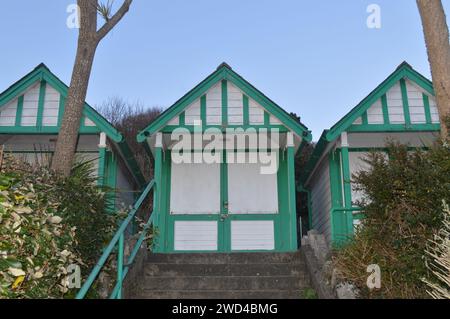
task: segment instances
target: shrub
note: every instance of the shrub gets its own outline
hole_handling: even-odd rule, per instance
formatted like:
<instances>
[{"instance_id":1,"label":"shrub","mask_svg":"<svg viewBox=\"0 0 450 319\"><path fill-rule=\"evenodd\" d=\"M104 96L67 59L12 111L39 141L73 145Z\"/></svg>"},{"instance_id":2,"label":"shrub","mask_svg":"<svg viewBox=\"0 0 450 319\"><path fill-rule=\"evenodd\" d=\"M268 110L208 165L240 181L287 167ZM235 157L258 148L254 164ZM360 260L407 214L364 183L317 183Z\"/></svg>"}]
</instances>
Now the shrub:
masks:
<instances>
[{"instance_id":1,"label":"shrub","mask_svg":"<svg viewBox=\"0 0 450 319\"><path fill-rule=\"evenodd\" d=\"M67 267L71 264L82 262L79 257L73 249L75 245L75 228L65 222L58 214L58 204L51 201L42 201L36 189L36 184L29 181L20 179L17 175L10 173L0 173L0 180L0 298L62 298L68 291L67 286L64 279Z\"/></svg>"},{"instance_id":2,"label":"shrub","mask_svg":"<svg viewBox=\"0 0 450 319\"><path fill-rule=\"evenodd\" d=\"M382 298L427 298L426 288L422 278L428 278L429 274L424 257L424 253L427 243L438 231L442 222L441 206L442 200L450 201L450 147L445 144L440 144L427 151L419 150L409 150L407 146L391 143L388 146L389 160L381 153L370 153L367 162L372 169L360 173L353 177L358 189L366 194L366 199L360 204L364 211L365 219L354 239L345 247L336 253L334 260L343 277L353 282L361 291L363 297ZM366 267L371 264L378 264L382 272L382 289L369 291L366 285L367 276Z\"/></svg>"},{"instance_id":3,"label":"shrub","mask_svg":"<svg viewBox=\"0 0 450 319\"><path fill-rule=\"evenodd\" d=\"M43 167L33 167L6 157L0 176L0 297L9 298L52 298L73 297L75 291L69 291L65 282L66 267L74 263L81 266L83 275L87 275L97 261L105 244L109 241L116 226L118 216L108 215L105 211L108 204L105 195L107 190L99 187L92 171L92 165L88 162L75 166L70 178L64 178Z\"/></svg>"}]
</instances>

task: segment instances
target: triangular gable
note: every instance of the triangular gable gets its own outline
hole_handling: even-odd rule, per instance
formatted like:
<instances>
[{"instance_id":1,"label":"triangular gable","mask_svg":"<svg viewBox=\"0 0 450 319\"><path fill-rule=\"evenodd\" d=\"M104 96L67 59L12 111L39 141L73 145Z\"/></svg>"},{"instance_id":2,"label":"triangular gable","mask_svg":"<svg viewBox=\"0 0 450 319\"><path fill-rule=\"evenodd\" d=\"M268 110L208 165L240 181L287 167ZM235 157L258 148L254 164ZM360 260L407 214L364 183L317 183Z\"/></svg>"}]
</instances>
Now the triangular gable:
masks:
<instances>
[{"instance_id":1,"label":"triangular gable","mask_svg":"<svg viewBox=\"0 0 450 319\"><path fill-rule=\"evenodd\" d=\"M307 141L311 141L311 134L304 125L296 121L285 111L230 68L227 64L222 63L217 70L179 100L162 114L148 127L138 135L138 141L143 142L149 136L161 130L165 127L180 125L179 115L183 112L182 125L192 125L201 120L209 126L220 125L226 122L228 126L263 125L268 122L272 125L279 125L291 130L297 135ZM249 113L243 111L245 105ZM205 114L205 118L201 119L201 114Z\"/></svg>"},{"instance_id":2,"label":"triangular gable","mask_svg":"<svg viewBox=\"0 0 450 319\"><path fill-rule=\"evenodd\" d=\"M370 124L383 124L386 122L383 118L383 107L389 106L389 110L385 114L389 114L388 122L391 124L405 124L405 117L410 114L404 114L401 82L405 80L405 85L409 97L408 102L412 108L411 111L416 111L422 105L414 103L423 97L417 95L418 93L427 95L430 99L430 106L433 119L433 123L437 124L435 120L437 109L435 108L433 83L413 69L408 63L403 62L396 70L361 102L331 128L327 134L326 138L329 142L335 139L352 125L361 125L365 120ZM421 123L420 119L412 119L411 124Z\"/></svg>"},{"instance_id":3,"label":"triangular gable","mask_svg":"<svg viewBox=\"0 0 450 319\"><path fill-rule=\"evenodd\" d=\"M68 92L68 87L42 63L32 71L16 82L0 94L0 134L58 134L60 127L64 107L64 103ZM145 185L145 180L135 159L130 149L122 135L108 121L89 105L85 102L80 129L80 133L96 133L105 132L108 138L118 146L119 150L131 172L140 186Z\"/></svg>"},{"instance_id":4,"label":"triangular gable","mask_svg":"<svg viewBox=\"0 0 450 319\"><path fill-rule=\"evenodd\" d=\"M413 69L408 63L403 62L394 72L362 101L347 114L330 129L323 132L300 178L301 182L305 182L320 160L328 146L339 137L342 133L351 129L357 130L364 127L368 128L372 127L376 131L405 131L410 130L435 131L439 130L439 117L432 82ZM405 103L408 107L408 112L405 113Z\"/></svg>"},{"instance_id":5,"label":"triangular gable","mask_svg":"<svg viewBox=\"0 0 450 319\"><path fill-rule=\"evenodd\" d=\"M64 102L69 88L58 78L43 64L41 64L28 74L0 94L0 133L19 133L23 131L28 133L34 130L44 133L58 133L63 111ZM117 143L121 142L123 138L121 134L105 119L89 105L85 103L80 131L87 133L105 132L111 140Z\"/></svg>"}]
</instances>

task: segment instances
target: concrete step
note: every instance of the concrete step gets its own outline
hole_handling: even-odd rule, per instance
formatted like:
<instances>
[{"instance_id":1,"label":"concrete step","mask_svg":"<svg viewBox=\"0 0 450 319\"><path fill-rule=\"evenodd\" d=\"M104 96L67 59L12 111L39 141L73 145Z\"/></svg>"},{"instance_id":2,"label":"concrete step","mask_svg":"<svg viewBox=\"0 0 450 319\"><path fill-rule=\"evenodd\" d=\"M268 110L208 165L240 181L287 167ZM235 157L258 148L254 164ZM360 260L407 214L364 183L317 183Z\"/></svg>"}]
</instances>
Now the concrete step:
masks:
<instances>
[{"instance_id":1,"label":"concrete step","mask_svg":"<svg viewBox=\"0 0 450 319\"><path fill-rule=\"evenodd\" d=\"M212 253L190 254L150 254L147 259L147 263L161 263L166 264L170 263L179 264L257 264L282 263L303 262L303 259L300 253L296 252L297 253L238 253L222 254Z\"/></svg>"},{"instance_id":2,"label":"concrete step","mask_svg":"<svg viewBox=\"0 0 450 319\"><path fill-rule=\"evenodd\" d=\"M217 291L205 290L176 290L172 291L162 290L144 290L139 297L141 299L231 299L238 300L261 299L273 299L277 300L292 299L303 299L303 290L281 291L283 290L260 290L256 291L250 290L226 290L222 291L218 290Z\"/></svg>"},{"instance_id":3,"label":"concrete step","mask_svg":"<svg viewBox=\"0 0 450 319\"><path fill-rule=\"evenodd\" d=\"M213 291L230 290L234 291L245 290L288 290L293 291L308 287L309 283L307 276L303 275L299 276L244 276L238 277L216 276L211 276L207 277L203 276L177 277L158 277L146 276L143 286L144 290L168 291L169 290L206 290Z\"/></svg>"},{"instance_id":4,"label":"concrete step","mask_svg":"<svg viewBox=\"0 0 450 319\"><path fill-rule=\"evenodd\" d=\"M145 266L145 272L146 276L153 276L157 277L161 276L166 277L195 276L301 276L306 274L304 263L286 263L252 264L185 264L163 263L147 263Z\"/></svg>"}]
</instances>

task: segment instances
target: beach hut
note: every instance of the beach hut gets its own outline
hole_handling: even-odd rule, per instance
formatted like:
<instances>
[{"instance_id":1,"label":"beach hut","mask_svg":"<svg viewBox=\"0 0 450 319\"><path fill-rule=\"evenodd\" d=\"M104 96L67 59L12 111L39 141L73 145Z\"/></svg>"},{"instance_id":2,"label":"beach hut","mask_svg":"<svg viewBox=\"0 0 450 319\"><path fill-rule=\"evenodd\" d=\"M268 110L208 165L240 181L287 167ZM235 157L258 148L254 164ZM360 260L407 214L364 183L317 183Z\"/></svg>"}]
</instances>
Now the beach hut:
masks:
<instances>
[{"instance_id":1,"label":"beach hut","mask_svg":"<svg viewBox=\"0 0 450 319\"><path fill-rule=\"evenodd\" d=\"M138 141L144 144L153 158L155 171L154 224L157 236L154 247L155 252L172 253L201 252L287 252L297 250L296 184L294 170L294 158L304 144L311 140L311 135L306 127L253 86L224 63L214 72L175 103L138 136Z\"/></svg>"},{"instance_id":2,"label":"beach hut","mask_svg":"<svg viewBox=\"0 0 450 319\"><path fill-rule=\"evenodd\" d=\"M301 178L303 187L309 194L309 211L311 228L316 230L323 234L330 245L344 241L354 234L355 226L359 224L361 216L357 202L365 195L356 190L352 181L352 175L362 170L368 170L368 165L364 160L368 152L374 150L386 152L386 141L391 140L408 145L413 148L423 148L431 145L439 136L440 125L438 112L432 83L412 68L408 63L404 62L385 80L361 102L340 120L329 130L324 131Z\"/></svg>"},{"instance_id":3,"label":"beach hut","mask_svg":"<svg viewBox=\"0 0 450 319\"><path fill-rule=\"evenodd\" d=\"M40 64L32 71L16 82L0 94L0 143L5 153L9 153L32 164L49 164L56 145L57 138L60 128L68 87L49 70L44 64ZM118 190L117 195L117 204L129 205L133 203L136 195L145 185L145 180L131 151L123 137L109 122L86 103L84 107L82 120L80 124L80 133L76 150L78 159L82 161L92 161L100 185L107 186Z\"/></svg>"}]
</instances>

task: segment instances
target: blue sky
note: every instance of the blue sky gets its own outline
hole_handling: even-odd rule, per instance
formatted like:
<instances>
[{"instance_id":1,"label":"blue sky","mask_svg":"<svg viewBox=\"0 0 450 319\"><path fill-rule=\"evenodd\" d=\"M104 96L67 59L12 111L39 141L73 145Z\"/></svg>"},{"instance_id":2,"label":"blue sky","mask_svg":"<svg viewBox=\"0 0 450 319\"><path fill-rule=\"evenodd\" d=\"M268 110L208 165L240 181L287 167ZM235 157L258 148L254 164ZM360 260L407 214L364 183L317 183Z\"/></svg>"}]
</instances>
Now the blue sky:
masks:
<instances>
[{"instance_id":1,"label":"blue sky","mask_svg":"<svg viewBox=\"0 0 450 319\"><path fill-rule=\"evenodd\" d=\"M426 76L430 75L419 14L414 0L358 0L344 1L326 0L318 1L280 0L230 0L226 1L204 0L135 0L130 12L111 34L99 45L93 70L87 100L91 105L97 105L109 97L119 96L131 101L139 101L148 106L168 107L216 68L224 60L249 81L288 111L296 112L313 132L316 141L323 130L333 125L393 71L405 59L417 70ZM66 7L76 0L15 0L1 3L0 24L2 43L0 51L0 92L41 62L46 63L64 82L69 83L76 50L77 31L66 27ZM369 4L377 4L381 7L382 29L369 29L366 24L367 8ZM450 1L443 0L446 11L450 13ZM114 0L119 5L121 0Z\"/></svg>"}]
</instances>

